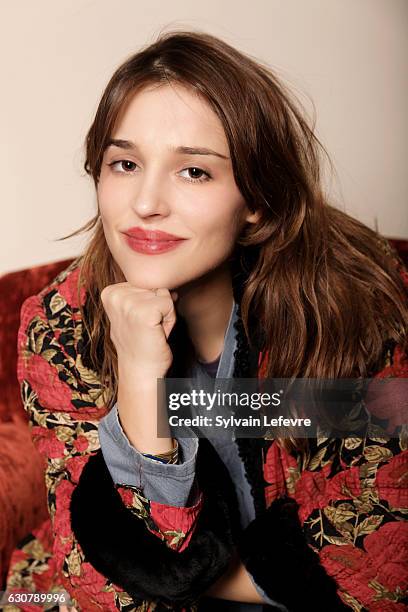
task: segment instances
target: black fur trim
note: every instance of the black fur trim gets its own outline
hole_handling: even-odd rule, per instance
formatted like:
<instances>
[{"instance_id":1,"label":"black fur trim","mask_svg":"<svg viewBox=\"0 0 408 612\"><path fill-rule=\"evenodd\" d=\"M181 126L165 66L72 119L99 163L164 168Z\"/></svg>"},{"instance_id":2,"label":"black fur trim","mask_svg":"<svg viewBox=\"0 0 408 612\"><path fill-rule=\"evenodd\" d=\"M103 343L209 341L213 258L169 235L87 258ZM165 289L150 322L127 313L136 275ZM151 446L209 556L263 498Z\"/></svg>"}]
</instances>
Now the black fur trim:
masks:
<instances>
[{"instance_id":1,"label":"black fur trim","mask_svg":"<svg viewBox=\"0 0 408 612\"><path fill-rule=\"evenodd\" d=\"M200 438L196 467L196 473L200 488L204 495L204 501L195 530L187 548L182 553L171 549L155 535L148 530L143 520L134 516L124 505L116 489L100 451L91 457L85 466L72 496L70 506L72 530L84 553L86 559L95 569L114 583L121 586L134 600L136 604L146 599L155 600L171 605L174 610L194 602L224 573L231 559L240 530L235 490L227 470L208 440Z\"/></svg>"},{"instance_id":2,"label":"black fur trim","mask_svg":"<svg viewBox=\"0 0 408 612\"><path fill-rule=\"evenodd\" d=\"M274 501L267 510L250 523L242 534L238 546L240 558L257 583L271 599L284 604L292 612L303 612L308 609L317 612L338 612L351 610L341 600L337 594L337 586L335 580L329 576L320 563L318 556L307 543L298 518L298 505L295 500L285 497Z\"/></svg>"},{"instance_id":3,"label":"black fur trim","mask_svg":"<svg viewBox=\"0 0 408 612\"><path fill-rule=\"evenodd\" d=\"M244 465L245 474L250 486L251 493L254 501L255 515L257 516L266 509L265 494L264 494L266 483L263 476L263 453L267 441L262 438L237 438L235 442L238 448L238 453ZM254 347L251 349L246 335L240 313L240 304L238 304L237 319L234 325L236 332L237 347L234 354L235 364L233 375L234 378L247 378L256 377L256 373L258 350Z\"/></svg>"}]
</instances>

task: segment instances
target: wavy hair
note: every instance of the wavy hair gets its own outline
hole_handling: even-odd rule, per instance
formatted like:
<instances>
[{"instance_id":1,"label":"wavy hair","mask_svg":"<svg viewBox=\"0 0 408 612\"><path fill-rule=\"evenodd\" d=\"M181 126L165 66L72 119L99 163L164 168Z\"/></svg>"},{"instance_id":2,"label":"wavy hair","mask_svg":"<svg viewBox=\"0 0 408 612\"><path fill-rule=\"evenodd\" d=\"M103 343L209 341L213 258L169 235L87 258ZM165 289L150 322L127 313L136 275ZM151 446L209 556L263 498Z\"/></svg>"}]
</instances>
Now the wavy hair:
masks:
<instances>
[{"instance_id":1,"label":"wavy hair","mask_svg":"<svg viewBox=\"0 0 408 612\"><path fill-rule=\"evenodd\" d=\"M241 302L241 314L245 332L250 343L253 333L250 321L256 321L262 331L263 376L282 378L307 377L316 378L367 377L382 360L385 340L390 340L406 348L406 326L408 318L405 293L396 262L386 242L377 233L332 205L325 195L322 183L322 156L327 154L314 132L314 126L299 101L269 66L239 51L217 37L198 31L172 31L160 35L157 40L131 56L115 71L102 96L93 122L87 134L85 169L97 186L104 152L120 114L135 93L145 86L178 83L190 88L206 101L221 121L228 142L235 181L250 210L261 212L260 221L246 228L237 245L238 262L246 271ZM106 382L112 403L117 391L116 353L108 332L109 322L100 301L100 292L107 285L123 279L107 247L100 218L96 217L75 233L94 230L81 262L81 278L88 291L88 306L84 320L89 335L91 361Z\"/></svg>"}]
</instances>

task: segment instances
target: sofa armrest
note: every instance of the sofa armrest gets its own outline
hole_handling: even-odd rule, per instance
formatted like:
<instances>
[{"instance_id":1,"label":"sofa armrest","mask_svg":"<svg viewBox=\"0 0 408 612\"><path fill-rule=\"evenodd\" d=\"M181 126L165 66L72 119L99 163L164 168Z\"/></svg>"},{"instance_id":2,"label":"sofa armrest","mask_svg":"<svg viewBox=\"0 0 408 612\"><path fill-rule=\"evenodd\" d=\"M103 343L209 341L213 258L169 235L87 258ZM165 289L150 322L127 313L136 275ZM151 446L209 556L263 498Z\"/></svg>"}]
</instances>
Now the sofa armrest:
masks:
<instances>
[{"instance_id":1,"label":"sofa armrest","mask_svg":"<svg viewBox=\"0 0 408 612\"><path fill-rule=\"evenodd\" d=\"M11 554L18 542L46 519L48 515L44 477L44 464L42 458L34 446L31 437L29 428L25 420L15 415L10 422L0 422L0 590L3 590Z\"/></svg>"}]
</instances>

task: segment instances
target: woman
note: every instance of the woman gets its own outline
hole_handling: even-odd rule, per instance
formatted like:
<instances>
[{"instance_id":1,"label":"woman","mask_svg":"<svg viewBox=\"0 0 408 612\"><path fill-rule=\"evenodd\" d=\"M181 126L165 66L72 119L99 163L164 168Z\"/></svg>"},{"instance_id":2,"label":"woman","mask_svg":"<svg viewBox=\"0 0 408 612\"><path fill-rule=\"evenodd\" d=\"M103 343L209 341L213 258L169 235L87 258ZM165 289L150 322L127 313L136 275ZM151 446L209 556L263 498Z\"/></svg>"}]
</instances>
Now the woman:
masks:
<instances>
[{"instance_id":1,"label":"woman","mask_svg":"<svg viewBox=\"0 0 408 612\"><path fill-rule=\"evenodd\" d=\"M319 175L319 143L301 112L272 71L209 34L187 32L167 33L119 67L107 86L87 136L85 168L95 182L99 213L85 228L94 232L85 253L38 295L23 305L19 338L19 378L34 440L45 458L50 518L23 542L13 557L6 588L11 591L22 584L35 591L67 591L76 610L260 610L267 605L283 610L403 610L405 528L402 477L406 452L403 439L371 420L359 438L242 438L231 444L212 444L207 438L173 438L167 425L166 436L157 438L157 420L166 423L164 407L157 407L157 379L189 375L195 377L338 378L407 377L406 330L407 317L402 266L375 232L331 206L324 196Z\"/></svg>"}]
</instances>

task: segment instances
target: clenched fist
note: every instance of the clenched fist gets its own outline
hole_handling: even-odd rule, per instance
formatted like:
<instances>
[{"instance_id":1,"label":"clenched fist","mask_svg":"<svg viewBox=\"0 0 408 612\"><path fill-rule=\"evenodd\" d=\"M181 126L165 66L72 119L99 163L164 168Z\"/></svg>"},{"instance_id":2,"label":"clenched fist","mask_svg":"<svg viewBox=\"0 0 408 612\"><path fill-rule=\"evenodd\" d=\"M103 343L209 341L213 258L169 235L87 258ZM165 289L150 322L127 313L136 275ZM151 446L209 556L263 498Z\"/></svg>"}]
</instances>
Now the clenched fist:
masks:
<instances>
[{"instance_id":1,"label":"clenched fist","mask_svg":"<svg viewBox=\"0 0 408 612\"><path fill-rule=\"evenodd\" d=\"M119 364L127 368L131 368L133 373L139 377L159 378L164 377L172 364L173 356L167 340L176 321L176 313L174 302L177 298L177 294L164 288L153 290L137 288L125 282L106 286L101 293L101 299L105 310L110 322L110 335L117 352Z\"/></svg>"}]
</instances>

